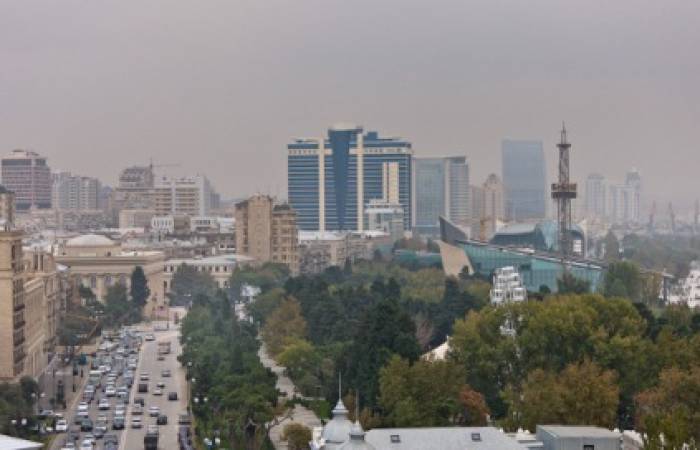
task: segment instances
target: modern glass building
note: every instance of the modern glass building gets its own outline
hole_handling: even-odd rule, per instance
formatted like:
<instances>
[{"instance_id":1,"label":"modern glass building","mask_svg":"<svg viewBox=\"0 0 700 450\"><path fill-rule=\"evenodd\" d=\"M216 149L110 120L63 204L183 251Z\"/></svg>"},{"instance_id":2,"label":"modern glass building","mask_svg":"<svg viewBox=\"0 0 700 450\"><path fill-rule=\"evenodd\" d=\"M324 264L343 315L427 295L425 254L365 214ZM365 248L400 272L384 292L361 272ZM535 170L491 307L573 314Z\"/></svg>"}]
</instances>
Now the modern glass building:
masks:
<instances>
[{"instance_id":1,"label":"modern glass building","mask_svg":"<svg viewBox=\"0 0 700 450\"><path fill-rule=\"evenodd\" d=\"M300 230L341 231L363 231L367 229L366 209L371 200L382 200L388 203L401 205L404 211L404 229L410 229L412 221L411 213L412 153L411 143L403 139L394 137L381 137L374 131L364 132L361 126L340 124L331 127L325 137L296 139L288 145L288 202L297 212L297 222Z\"/></svg>"},{"instance_id":2,"label":"modern glass building","mask_svg":"<svg viewBox=\"0 0 700 450\"><path fill-rule=\"evenodd\" d=\"M543 146L541 141L506 140L502 142L502 175L505 192L505 213L508 220L519 221L545 218L546 212L546 172Z\"/></svg>"},{"instance_id":3,"label":"modern glass building","mask_svg":"<svg viewBox=\"0 0 700 450\"><path fill-rule=\"evenodd\" d=\"M460 225L469 226L471 219L471 194L469 172L469 165L466 158L462 157L418 158L414 160L414 194L415 216L414 230L425 235L437 235L439 231L439 217L443 216Z\"/></svg>"}]
</instances>

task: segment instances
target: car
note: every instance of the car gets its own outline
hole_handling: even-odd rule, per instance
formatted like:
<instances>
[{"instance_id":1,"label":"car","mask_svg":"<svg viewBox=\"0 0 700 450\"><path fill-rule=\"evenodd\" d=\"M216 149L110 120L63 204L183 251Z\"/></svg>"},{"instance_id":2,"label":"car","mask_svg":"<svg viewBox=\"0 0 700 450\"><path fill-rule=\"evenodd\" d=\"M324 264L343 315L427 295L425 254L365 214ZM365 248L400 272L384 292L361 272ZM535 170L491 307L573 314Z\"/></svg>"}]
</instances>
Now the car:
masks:
<instances>
[{"instance_id":1,"label":"car","mask_svg":"<svg viewBox=\"0 0 700 450\"><path fill-rule=\"evenodd\" d=\"M87 411L89 410L89 406L88 403L83 401L84 402L80 402L78 406L78 411Z\"/></svg>"},{"instance_id":2,"label":"car","mask_svg":"<svg viewBox=\"0 0 700 450\"><path fill-rule=\"evenodd\" d=\"M141 415L143 412L143 410L141 406L137 404L136 404L134 405L133 405L131 414L134 415Z\"/></svg>"},{"instance_id":3,"label":"car","mask_svg":"<svg viewBox=\"0 0 700 450\"><path fill-rule=\"evenodd\" d=\"M178 424L183 425L190 425L191 423L191 417L189 413L188 412L184 412L179 415L178 420Z\"/></svg>"},{"instance_id":4,"label":"car","mask_svg":"<svg viewBox=\"0 0 700 450\"><path fill-rule=\"evenodd\" d=\"M171 401L176 401L178 400L178 396L177 392L173 391L172 391L168 393L168 400Z\"/></svg>"},{"instance_id":5,"label":"car","mask_svg":"<svg viewBox=\"0 0 700 450\"><path fill-rule=\"evenodd\" d=\"M96 433L99 431L103 434L107 432L108 431L108 427L106 421L107 420L98 420L95 425L94 428L93 432Z\"/></svg>"},{"instance_id":6,"label":"car","mask_svg":"<svg viewBox=\"0 0 700 450\"><path fill-rule=\"evenodd\" d=\"M163 390L161 388L157 388L153 391L153 395L158 396L162 396L163 394Z\"/></svg>"},{"instance_id":7,"label":"car","mask_svg":"<svg viewBox=\"0 0 700 450\"><path fill-rule=\"evenodd\" d=\"M97 443L96 438L93 433L89 432L90 433L86 433L83 437L83 440L89 440L93 445Z\"/></svg>"},{"instance_id":8,"label":"car","mask_svg":"<svg viewBox=\"0 0 700 450\"><path fill-rule=\"evenodd\" d=\"M145 406L145 401L143 397L137 397L134 399L134 403L137 404L141 405L142 407Z\"/></svg>"},{"instance_id":9,"label":"car","mask_svg":"<svg viewBox=\"0 0 700 450\"><path fill-rule=\"evenodd\" d=\"M68 425L66 420L65 419L61 419L57 421L56 422L55 428L56 432L66 432L68 428Z\"/></svg>"},{"instance_id":10,"label":"car","mask_svg":"<svg viewBox=\"0 0 700 450\"><path fill-rule=\"evenodd\" d=\"M131 428L138 429L142 428L142 422L140 417L132 417L131 426Z\"/></svg>"},{"instance_id":11,"label":"car","mask_svg":"<svg viewBox=\"0 0 700 450\"><path fill-rule=\"evenodd\" d=\"M107 422L108 420L108 415L105 413L99 413L97 417L97 421L100 422Z\"/></svg>"},{"instance_id":12,"label":"car","mask_svg":"<svg viewBox=\"0 0 700 450\"><path fill-rule=\"evenodd\" d=\"M166 384L165 381L161 380L159 380L156 384L157 387L160 388L164 388Z\"/></svg>"},{"instance_id":13,"label":"car","mask_svg":"<svg viewBox=\"0 0 700 450\"><path fill-rule=\"evenodd\" d=\"M169 369L165 369L161 371L161 376L164 377L171 377L171 371Z\"/></svg>"},{"instance_id":14,"label":"car","mask_svg":"<svg viewBox=\"0 0 700 450\"><path fill-rule=\"evenodd\" d=\"M144 372L142 373L141 373L139 378L141 382L142 381L149 381L150 378L149 373L145 372Z\"/></svg>"},{"instance_id":15,"label":"car","mask_svg":"<svg viewBox=\"0 0 700 450\"><path fill-rule=\"evenodd\" d=\"M125 425L125 421L123 416L117 416L113 418L112 425L112 429L115 430L123 430Z\"/></svg>"},{"instance_id":16,"label":"car","mask_svg":"<svg viewBox=\"0 0 700 450\"><path fill-rule=\"evenodd\" d=\"M160 353L157 357L158 362L159 361L163 361L165 360L165 356L161 354Z\"/></svg>"},{"instance_id":17,"label":"car","mask_svg":"<svg viewBox=\"0 0 700 450\"><path fill-rule=\"evenodd\" d=\"M94 448L93 443L89 440L84 440L81 444L79 448L81 450L93 450Z\"/></svg>"},{"instance_id":18,"label":"car","mask_svg":"<svg viewBox=\"0 0 700 450\"><path fill-rule=\"evenodd\" d=\"M117 391L115 390L117 389L112 386L110 386L106 388L105 392L106 396L111 397L116 396Z\"/></svg>"},{"instance_id":19,"label":"car","mask_svg":"<svg viewBox=\"0 0 700 450\"><path fill-rule=\"evenodd\" d=\"M92 419L87 418L83 419L80 425L81 432L85 432L92 431L93 427L93 424L91 420Z\"/></svg>"},{"instance_id":20,"label":"car","mask_svg":"<svg viewBox=\"0 0 700 450\"><path fill-rule=\"evenodd\" d=\"M159 414L156 421L157 425L167 425L168 421L167 415L163 414Z\"/></svg>"},{"instance_id":21,"label":"car","mask_svg":"<svg viewBox=\"0 0 700 450\"><path fill-rule=\"evenodd\" d=\"M104 430L96 428L93 430L93 434L96 439L100 439L104 436L105 430Z\"/></svg>"},{"instance_id":22,"label":"car","mask_svg":"<svg viewBox=\"0 0 700 450\"><path fill-rule=\"evenodd\" d=\"M54 416L54 411L49 409L44 409L46 410L41 410L38 415L38 417L43 419L45 418L49 418Z\"/></svg>"},{"instance_id":23,"label":"car","mask_svg":"<svg viewBox=\"0 0 700 450\"><path fill-rule=\"evenodd\" d=\"M98 404L98 409L101 410L109 410L111 406L109 400L105 398L104 398L100 400Z\"/></svg>"},{"instance_id":24,"label":"car","mask_svg":"<svg viewBox=\"0 0 700 450\"><path fill-rule=\"evenodd\" d=\"M60 450L75 450L76 447L75 446L74 442L68 441L66 442L65 442L63 446Z\"/></svg>"},{"instance_id":25,"label":"car","mask_svg":"<svg viewBox=\"0 0 700 450\"><path fill-rule=\"evenodd\" d=\"M154 341L155 339L155 338L154 334L149 334L151 333L147 334L146 334L144 339L147 341Z\"/></svg>"},{"instance_id":26,"label":"car","mask_svg":"<svg viewBox=\"0 0 700 450\"><path fill-rule=\"evenodd\" d=\"M109 444L109 443L113 444L118 445L119 440L116 434L110 434L105 434L104 438L103 439L103 445Z\"/></svg>"},{"instance_id":27,"label":"car","mask_svg":"<svg viewBox=\"0 0 700 450\"><path fill-rule=\"evenodd\" d=\"M160 409L159 407L154 405L154 406L149 407L149 415L152 417L157 417L160 413Z\"/></svg>"}]
</instances>

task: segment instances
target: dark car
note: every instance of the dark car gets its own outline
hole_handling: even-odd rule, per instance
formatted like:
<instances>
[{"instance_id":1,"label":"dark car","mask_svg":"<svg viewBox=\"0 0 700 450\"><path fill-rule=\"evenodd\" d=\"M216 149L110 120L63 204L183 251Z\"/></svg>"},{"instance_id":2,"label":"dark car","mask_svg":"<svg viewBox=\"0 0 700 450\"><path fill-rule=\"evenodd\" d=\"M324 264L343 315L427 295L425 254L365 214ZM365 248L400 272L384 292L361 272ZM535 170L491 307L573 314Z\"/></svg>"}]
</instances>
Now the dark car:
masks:
<instances>
[{"instance_id":1,"label":"dark car","mask_svg":"<svg viewBox=\"0 0 700 450\"><path fill-rule=\"evenodd\" d=\"M140 393L144 393L148 392L148 384L146 383L139 383L138 388L138 392Z\"/></svg>"},{"instance_id":2,"label":"dark car","mask_svg":"<svg viewBox=\"0 0 700 450\"><path fill-rule=\"evenodd\" d=\"M158 416L156 421L157 425L167 425L168 421L167 415L163 414L158 415Z\"/></svg>"},{"instance_id":3,"label":"dark car","mask_svg":"<svg viewBox=\"0 0 700 450\"><path fill-rule=\"evenodd\" d=\"M143 397L136 397L134 400L134 404L138 404L142 406L142 407L145 406L145 401Z\"/></svg>"},{"instance_id":4,"label":"dark car","mask_svg":"<svg viewBox=\"0 0 700 450\"><path fill-rule=\"evenodd\" d=\"M168 393L168 400L172 401L176 401L178 400L178 396L177 392L173 391Z\"/></svg>"},{"instance_id":5,"label":"dark car","mask_svg":"<svg viewBox=\"0 0 700 450\"><path fill-rule=\"evenodd\" d=\"M82 432L85 432L92 431L93 429L93 424L91 419L87 418L81 421L80 428Z\"/></svg>"},{"instance_id":6,"label":"dark car","mask_svg":"<svg viewBox=\"0 0 700 450\"><path fill-rule=\"evenodd\" d=\"M123 417L115 417L113 420L112 425L112 429L115 430L123 430L125 426L125 421Z\"/></svg>"}]
</instances>

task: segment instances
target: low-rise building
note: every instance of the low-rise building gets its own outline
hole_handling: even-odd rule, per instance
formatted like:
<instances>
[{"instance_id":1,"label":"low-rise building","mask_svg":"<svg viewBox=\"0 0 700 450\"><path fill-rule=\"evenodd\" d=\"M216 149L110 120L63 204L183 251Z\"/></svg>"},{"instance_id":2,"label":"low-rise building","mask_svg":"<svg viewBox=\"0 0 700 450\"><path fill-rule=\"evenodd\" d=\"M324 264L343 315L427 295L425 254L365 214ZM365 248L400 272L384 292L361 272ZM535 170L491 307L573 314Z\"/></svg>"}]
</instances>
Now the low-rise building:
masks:
<instances>
[{"instance_id":1,"label":"low-rise building","mask_svg":"<svg viewBox=\"0 0 700 450\"><path fill-rule=\"evenodd\" d=\"M620 432L592 426L547 425L538 425L536 429L536 435L538 440L542 442L543 446L543 450L618 450L621 448L622 436Z\"/></svg>"},{"instance_id":2,"label":"low-rise building","mask_svg":"<svg viewBox=\"0 0 700 450\"><path fill-rule=\"evenodd\" d=\"M165 216L155 216L151 218L150 228L152 232L166 234L183 234L189 232L191 220L189 216L185 215L167 215Z\"/></svg>"},{"instance_id":3,"label":"low-rise building","mask_svg":"<svg viewBox=\"0 0 700 450\"><path fill-rule=\"evenodd\" d=\"M167 295L172 287L172 280L179 267L183 265L194 267L197 271L209 273L216 283L219 288L223 289L228 288L230 276L237 266L254 263L254 259L243 255L225 254L219 256L172 259L165 262L164 277L164 288Z\"/></svg>"},{"instance_id":4,"label":"low-rise building","mask_svg":"<svg viewBox=\"0 0 700 450\"><path fill-rule=\"evenodd\" d=\"M335 232L299 231L300 273L309 274L319 273L331 266L343 266L346 261L354 262L360 260L367 260L373 257L374 250L380 247L390 247L393 241L391 236L385 233L379 232L352 233L346 232Z\"/></svg>"},{"instance_id":5,"label":"low-rise building","mask_svg":"<svg viewBox=\"0 0 700 450\"><path fill-rule=\"evenodd\" d=\"M119 211L119 228L125 229L130 228L138 228L147 229L151 224L152 218L156 215L156 211L152 209L123 209Z\"/></svg>"},{"instance_id":6,"label":"low-rise building","mask_svg":"<svg viewBox=\"0 0 700 450\"><path fill-rule=\"evenodd\" d=\"M115 283L122 283L129 289L131 280L131 274L138 265L143 268L151 292L144 313L148 315L152 314L156 309L164 306L165 296L163 280L164 254L159 251L123 251L120 244L106 237L93 234L88 234L69 239L59 251L55 261L70 268L71 272L78 277L82 285L91 289L95 295L98 301L104 301L108 288Z\"/></svg>"}]
</instances>

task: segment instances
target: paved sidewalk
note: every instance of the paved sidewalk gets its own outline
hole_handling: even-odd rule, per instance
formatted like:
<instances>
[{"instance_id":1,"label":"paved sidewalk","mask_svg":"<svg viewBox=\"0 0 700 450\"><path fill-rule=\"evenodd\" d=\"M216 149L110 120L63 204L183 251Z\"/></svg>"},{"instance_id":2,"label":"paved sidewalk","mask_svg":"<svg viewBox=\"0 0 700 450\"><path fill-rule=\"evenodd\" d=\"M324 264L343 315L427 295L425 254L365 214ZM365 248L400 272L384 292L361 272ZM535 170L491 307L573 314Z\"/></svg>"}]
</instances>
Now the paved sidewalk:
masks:
<instances>
[{"instance_id":1,"label":"paved sidewalk","mask_svg":"<svg viewBox=\"0 0 700 450\"><path fill-rule=\"evenodd\" d=\"M321 426L321 422L314 412L303 406L296 404L293 410L275 418L279 424L272 427L270 431L270 437L274 446L278 450L286 450L288 447L286 442L281 440L281 435L285 426L291 423L299 423L313 430L314 427ZM262 343L258 355L263 365L271 369L277 376L277 389L283 393L279 399L281 403L293 397L296 389L293 383L284 373L284 367L278 365L267 353L264 343Z\"/></svg>"}]
</instances>

